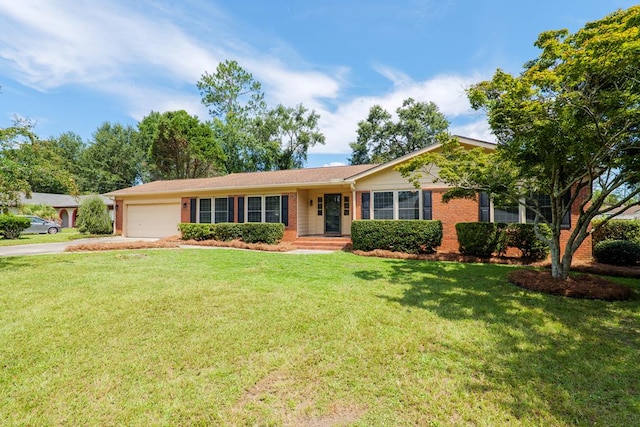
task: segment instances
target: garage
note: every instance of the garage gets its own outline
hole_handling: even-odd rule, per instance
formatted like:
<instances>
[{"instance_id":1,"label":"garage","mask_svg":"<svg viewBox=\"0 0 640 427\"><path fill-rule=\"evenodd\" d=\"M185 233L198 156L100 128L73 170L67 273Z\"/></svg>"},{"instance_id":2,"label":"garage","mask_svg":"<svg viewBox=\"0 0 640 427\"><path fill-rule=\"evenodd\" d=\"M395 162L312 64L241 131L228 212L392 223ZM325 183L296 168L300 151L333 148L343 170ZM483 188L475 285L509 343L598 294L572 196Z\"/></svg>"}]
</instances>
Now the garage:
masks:
<instances>
[{"instance_id":1,"label":"garage","mask_svg":"<svg viewBox=\"0 0 640 427\"><path fill-rule=\"evenodd\" d=\"M172 203L170 204L136 205L127 205L126 214L126 237L166 237L180 234L177 227L180 221L180 203Z\"/></svg>"}]
</instances>

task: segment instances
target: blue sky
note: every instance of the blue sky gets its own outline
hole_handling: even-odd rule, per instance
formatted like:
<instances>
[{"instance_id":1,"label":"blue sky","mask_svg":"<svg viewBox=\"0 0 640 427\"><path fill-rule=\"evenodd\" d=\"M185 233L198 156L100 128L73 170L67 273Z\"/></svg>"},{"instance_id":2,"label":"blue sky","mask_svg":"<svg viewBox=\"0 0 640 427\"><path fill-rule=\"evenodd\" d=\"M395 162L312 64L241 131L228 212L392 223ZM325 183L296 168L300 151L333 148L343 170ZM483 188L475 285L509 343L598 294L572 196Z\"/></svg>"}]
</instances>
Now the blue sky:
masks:
<instances>
[{"instance_id":1,"label":"blue sky","mask_svg":"<svg viewBox=\"0 0 640 427\"><path fill-rule=\"evenodd\" d=\"M312 1L254 0L215 1L199 0L168 1L136 0L0 0L0 127L8 126L15 115L36 121L36 132L44 138L72 130L88 140L103 121L134 125L149 112L184 109L206 121L207 109L201 105L196 83L204 72L213 73L219 62L233 58L262 83L268 104L293 106L300 103L320 114L320 128L328 142L311 150L307 167L346 162L350 152L349 143L355 140L358 121L365 119L371 105L378 104L393 112L406 97L435 102L450 121L452 133L488 140L493 140L483 115L470 109L463 90L470 84L490 78L497 67L517 74L525 62L539 54L533 43L541 31L563 28L575 30L614 11L632 6L635 1L565 0L527 2L508 0L399 0L395 1L337 0Z\"/></svg>"}]
</instances>

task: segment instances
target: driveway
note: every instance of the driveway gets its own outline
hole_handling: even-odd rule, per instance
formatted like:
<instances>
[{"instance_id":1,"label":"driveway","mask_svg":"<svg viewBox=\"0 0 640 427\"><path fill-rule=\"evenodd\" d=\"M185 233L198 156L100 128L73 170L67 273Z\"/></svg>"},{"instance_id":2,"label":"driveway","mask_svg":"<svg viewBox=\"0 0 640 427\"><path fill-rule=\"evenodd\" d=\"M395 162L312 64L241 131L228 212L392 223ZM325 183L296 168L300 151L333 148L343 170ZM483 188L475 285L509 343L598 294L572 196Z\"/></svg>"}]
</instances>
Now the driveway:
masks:
<instances>
[{"instance_id":1,"label":"driveway","mask_svg":"<svg viewBox=\"0 0 640 427\"><path fill-rule=\"evenodd\" d=\"M66 247L69 246L87 243L123 242L130 241L155 241L159 239L155 238L129 238L118 236L112 237L90 238L81 239L65 242L35 244L21 245L0 247L0 257L32 255L51 254L59 253L63 252Z\"/></svg>"}]
</instances>

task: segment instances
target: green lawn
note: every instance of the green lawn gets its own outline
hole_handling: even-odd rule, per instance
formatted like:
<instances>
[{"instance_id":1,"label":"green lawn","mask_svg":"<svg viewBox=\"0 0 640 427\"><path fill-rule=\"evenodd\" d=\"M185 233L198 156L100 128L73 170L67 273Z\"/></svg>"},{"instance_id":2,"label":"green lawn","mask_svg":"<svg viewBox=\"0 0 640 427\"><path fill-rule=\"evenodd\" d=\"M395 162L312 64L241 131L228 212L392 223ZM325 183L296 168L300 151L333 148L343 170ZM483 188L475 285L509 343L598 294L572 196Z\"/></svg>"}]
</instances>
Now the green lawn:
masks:
<instances>
[{"instance_id":1,"label":"green lawn","mask_svg":"<svg viewBox=\"0 0 640 427\"><path fill-rule=\"evenodd\" d=\"M640 301L608 302L566 299L524 291L507 283L505 277L512 267L365 258L342 252L329 255L297 255L229 250L171 249L26 257L0 259L0 425L491 425L571 426L575 425L640 426ZM639 289L638 281L618 279Z\"/></svg>"},{"instance_id":2,"label":"green lawn","mask_svg":"<svg viewBox=\"0 0 640 427\"><path fill-rule=\"evenodd\" d=\"M83 237L87 237L81 234L74 228L64 228L60 233L52 234L23 234L17 239L6 239L0 236L0 246L9 246L31 244L65 242Z\"/></svg>"}]
</instances>

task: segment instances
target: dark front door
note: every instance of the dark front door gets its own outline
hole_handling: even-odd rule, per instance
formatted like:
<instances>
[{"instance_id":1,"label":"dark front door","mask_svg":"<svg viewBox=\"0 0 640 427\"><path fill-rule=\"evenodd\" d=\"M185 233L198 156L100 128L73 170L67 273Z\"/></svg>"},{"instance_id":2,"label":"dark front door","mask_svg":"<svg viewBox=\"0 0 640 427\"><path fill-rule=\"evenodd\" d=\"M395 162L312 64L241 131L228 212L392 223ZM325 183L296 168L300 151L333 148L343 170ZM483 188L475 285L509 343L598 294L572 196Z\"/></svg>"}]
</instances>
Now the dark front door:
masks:
<instances>
[{"instance_id":1,"label":"dark front door","mask_svg":"<svg viewBox=\"0 0 640 427\"><path fill-rule=\"evenodd\" d=\"M325 210L325 234L341 234L341 194L324 194Z\"/></svg>"}]
</instances>

